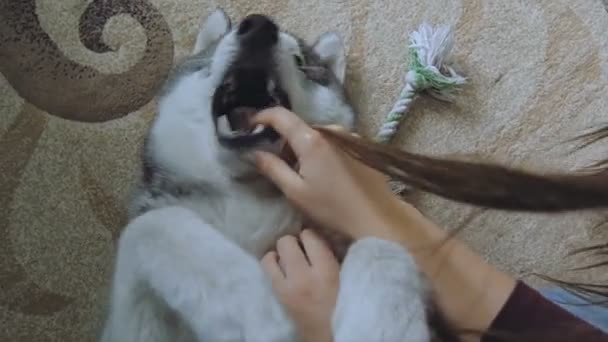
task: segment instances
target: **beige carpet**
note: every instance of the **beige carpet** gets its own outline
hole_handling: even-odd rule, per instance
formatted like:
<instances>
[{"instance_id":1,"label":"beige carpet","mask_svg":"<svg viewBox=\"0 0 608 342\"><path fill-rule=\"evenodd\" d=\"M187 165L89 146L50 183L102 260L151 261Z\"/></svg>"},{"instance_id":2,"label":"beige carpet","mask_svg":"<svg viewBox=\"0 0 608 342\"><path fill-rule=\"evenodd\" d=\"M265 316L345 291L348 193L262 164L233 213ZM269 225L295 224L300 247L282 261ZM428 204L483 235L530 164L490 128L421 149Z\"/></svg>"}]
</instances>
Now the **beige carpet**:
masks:
<instances>
[{"instance_id":1,"label":"beige carpet","mask_svg":"<svg viewBox=\"0 0 608 342\"><path fill-rule=\"evenodd\" d=\"M235 18L257 11L275 16L280 24L310 40L327 30L338 30L345 38L350 60L349 87L360 113L361 132L371 135L398 93L407 56L407 34L423 20L452 24L457 28L457 62L472 82L453 106L425 99L419 102L400 133L397 143L417 152L482 157L539 170L569 170L591 162L603 154L599 145L576 153L565 141L588 127L606 120L608 105L608 14L601 0L387 0L319 1L280 0L248 1L154 0L0 0L0 341L95 341L102 321L116 238L125 222L125 204L135 172L141 139L154 114L153 98L173 59L182 57L191 48L200 16L221 5ZM494 263L519 276L534 271L565 277L578 276L564 271L576 261L562 259L568 249L598 239L600 228L594 227L606 217L600 212L556 216L513 214L477 210L424 196L416 200L425 212L446 227L469 226L465 238Z\"/></svg>"}]
</instances>

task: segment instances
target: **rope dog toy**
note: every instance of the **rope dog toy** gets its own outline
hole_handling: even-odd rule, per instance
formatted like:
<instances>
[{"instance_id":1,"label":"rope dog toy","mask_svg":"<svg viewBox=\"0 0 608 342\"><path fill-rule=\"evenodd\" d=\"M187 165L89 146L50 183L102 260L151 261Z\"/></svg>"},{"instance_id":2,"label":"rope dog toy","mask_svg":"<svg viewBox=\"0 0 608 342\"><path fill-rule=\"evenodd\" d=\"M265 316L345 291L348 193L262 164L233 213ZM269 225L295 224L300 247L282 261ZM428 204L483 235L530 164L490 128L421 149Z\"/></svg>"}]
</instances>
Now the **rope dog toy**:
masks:
<instances>
[{"instance_id":1,"label":"rope dog toy","mask_svg":"<svg viewBox=\"0 0 608 342\"><path fill-rule=\"evenodd\" d=\"M452 100L459 87L466 83L466 79L458 74L447 64L453 47L454 38L452 29L446 26L434 27L425 22L421 25L419 29L410 35L409 58L409 70L405 76L405 85L401 92L397 101L386 117L376 137L376 142L388 143L395 135L401 123L411 108L412 103L424 92L436 98L448 102Z\"/></svg>"}]
</instances>

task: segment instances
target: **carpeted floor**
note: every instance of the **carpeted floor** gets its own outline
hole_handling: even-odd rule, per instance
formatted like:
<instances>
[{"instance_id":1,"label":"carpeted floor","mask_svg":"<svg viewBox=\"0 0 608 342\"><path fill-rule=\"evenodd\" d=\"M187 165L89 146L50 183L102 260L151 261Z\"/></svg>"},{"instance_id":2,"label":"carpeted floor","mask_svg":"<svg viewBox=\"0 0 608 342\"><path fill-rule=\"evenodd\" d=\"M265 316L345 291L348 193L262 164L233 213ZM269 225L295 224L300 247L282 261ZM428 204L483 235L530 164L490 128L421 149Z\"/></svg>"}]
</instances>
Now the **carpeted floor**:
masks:
<instances>
[{"instance_id":1,"label":"carpeted floor","mask_svg":"<svg viewBox=\"0 0 608 342\"><path fill-rule=\"evenodd\" d=\"M154 96L173 60L182 57L192 46L200 17L220 5L235 19L253 11L273 15L282 26L311 40L328 29L340 32L347 43L349 59L348 85L360 113L360 130L371 135L398 93L407 56L407 34L423 20L454 25L457 30L456 60L472 82L453 106L426 99L420 101L402 129L396 143L416 152L457 155L466 158L486 158L538 170L568 170L585 165L606 154L600 144L578 152L566 140L605 120L608 107L608 16L602 0L546 0L524 1L478 0L229 1L175 0L0 0L0 341L94 341L101 327L116 239L125 223L125 205L136 169L138 152L144 133L154 115ZM415 200L430 217L449 228L467 225L464 238L492 262L520 277L533 271L568 278L597 279L601 274L570 274L565 270L582 259L562 259L568 250L607 236L597 224L605 221L605 213L595 212L555 216L512 214L475 209L422 195Z\"/></svg>"}]
</instances>

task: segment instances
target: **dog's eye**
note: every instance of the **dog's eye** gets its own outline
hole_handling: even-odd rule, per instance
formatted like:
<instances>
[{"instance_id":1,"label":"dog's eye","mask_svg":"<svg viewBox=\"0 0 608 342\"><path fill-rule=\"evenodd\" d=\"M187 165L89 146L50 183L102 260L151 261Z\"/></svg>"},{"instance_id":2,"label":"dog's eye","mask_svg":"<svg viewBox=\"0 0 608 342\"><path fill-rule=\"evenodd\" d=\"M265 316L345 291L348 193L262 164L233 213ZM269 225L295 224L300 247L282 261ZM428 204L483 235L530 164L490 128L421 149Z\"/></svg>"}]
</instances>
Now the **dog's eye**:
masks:
<instances>
[{"instance_id":1,"label":"dog's eye","mask_svg":"<svg viewBox=\"0 0 608 342\"><path fill-rule=\"evenodd\" d=\"M297 67L300 68L304 66L304 61L302 57L298 55L294 55L294 61Z\"/></svg>"}]
</instances>

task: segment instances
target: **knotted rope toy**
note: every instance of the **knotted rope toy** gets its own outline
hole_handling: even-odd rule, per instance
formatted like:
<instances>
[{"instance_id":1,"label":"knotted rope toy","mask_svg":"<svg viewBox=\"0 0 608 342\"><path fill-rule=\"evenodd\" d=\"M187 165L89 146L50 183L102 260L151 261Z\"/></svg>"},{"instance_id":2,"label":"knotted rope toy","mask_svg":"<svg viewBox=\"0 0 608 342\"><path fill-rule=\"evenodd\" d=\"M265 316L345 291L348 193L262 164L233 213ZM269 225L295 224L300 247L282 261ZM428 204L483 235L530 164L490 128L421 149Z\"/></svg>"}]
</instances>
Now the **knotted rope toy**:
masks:
<instances>
[{"instance_id":1,"label":"knotted rope toy","mask_svg":"<svg viewBox=\"0 0 608 342\"><path fill-rule=\"evenodd\" d=\"M449 61L454 39L453 30L447 26L433 27L424 22L419 29L410 35L409 58L409 70L405 76L405 85L392 109L388 114L375 138L376 142L389 143L396 133L401 123L411 108L413 102L424 92L442 101L451 102L459 88L466 83L466 79L449 66ZM400 195L409 190L408 186L396 181L390 181L392 191Z\"/></svg>"},{"instance_id":2,"label":"knotted rope toy","mask_svg":"<svg viewBox=\"0 0 608 342\"><path fill-rule=\"evenodd\" d=\"M451 101L459 87L466 83L466 79L458 74L447 64L453 45L454 38L452 29L446 26L434 27L425 22L421 25L419 29L410 35L409 58L409 70L405 77L405 85L397 101L385 119L376 137L377 142L388 143L395 135L403 119L410 110L412 104L422 93L426 93L438 99L445 101Z\"/></svg>"}]
</instances>

